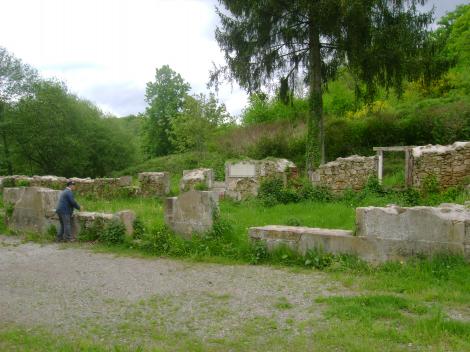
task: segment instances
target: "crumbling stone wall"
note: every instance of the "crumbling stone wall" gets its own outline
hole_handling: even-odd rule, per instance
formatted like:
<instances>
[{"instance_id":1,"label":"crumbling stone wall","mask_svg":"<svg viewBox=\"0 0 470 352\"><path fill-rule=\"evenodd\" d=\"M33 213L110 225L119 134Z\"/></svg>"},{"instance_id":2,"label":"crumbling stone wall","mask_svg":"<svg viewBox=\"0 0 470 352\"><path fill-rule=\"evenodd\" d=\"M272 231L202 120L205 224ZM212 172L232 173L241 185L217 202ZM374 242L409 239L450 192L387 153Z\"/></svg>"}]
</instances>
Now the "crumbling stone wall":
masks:
<instances>
[{"instance_id":1,"label":"crumbling stone wall","mask_svg":"<svg viewBox=\"0 0 470 352\"><path fill-rule=\"evenodd\" d=\"M412 177L414 186L420 188L427 177L435 177L442 188L446 188L458 185L466 182L470 183L470 180L466 179L470 177L470 142L457 142L449 146L434 145L422 146L413 148L412 152L413 164Z\"/></svg>"},{"instance_id":2,"label":"crumbling stone wall","mask_svg":"<svg viewBox=\"0 0 470 352\"><path fill-rule=\"evenodd\" d=\"M75 182L75 191L76 195L89 196L105 197L126 196L138 195L138 189L132 186L132 176L124 176L119 178L99 178L95 179L87 178L71 178L70 180ZM66 187L67 179L63 177L51 176L33 176L31 177L19 175L12 176L6 176L1 178L1 187L40 187L58 190L62 190Z\"/></svg>"},{"instance_id":3,"label":"crumbling stone wall","mask_svg":"<svg viewBox=\"0 0 470 352\"><path fill-rule=\"evenodd\" d=\"M140 183L140 194L144 196L162 196L167 195L170 191L170 177L168 172L144 172L138 174L138 178Z\"/></svg>"},{"instance_id":4,"label":"crumbling stone wall","mask_svg":"<svg viewBox=\"0 0 470 352\"><path fill-rule=\"evenodd\" d=\"M350 188L356 191L363 189L366 184L369 177L377 177L377 160L376 156L368 157L354 155L346 158L339 158L333 161L320 166L312 175L312 181L314 185L327 187L336 193L342 192L349 188Z\"/></svg>"},{"instance_id":5,"label":"crumbling stone wall","mask_svg":"<svg viewBox=\"0 0 470 352\"><path fill-rule=\"evenodd\" d=\"M383 262L387 260L398 260L418 254L430 255L443 252L463 255L470 261L470 207L456 204L443 204L438 207L418 207L404 208L396 206L356 208L356 235L350 231L273 225L249 228L249 235L252 241L264 241L269 251L281 246L286 246L304 255L311 249L318 248L331 253L350 253L372 262Z\"/></svg>"},{"instance_id":6,"label":"crumbling stone wall","mask_svg":"<svg viewBox=\"0 0 470 352\"><path fill-rule=\"evenodd\" d=\"M188 170L183 170L183 176L180 182L180 190L184 192L184 191L188 191L195 188L196 185L203 185L208 190L212 189L214 184L214 173L212 169L206 168L198 168L200 169Z\"/></svg>"},{"instance_id":7,"label":"crumbling stone wall","mask_svg":"<svg viewBox=\"0 0 470 352\"><path fill-rule=\"evenodd\" d=\"M165 208L165 223L176 233L181 235L186 238L190 238L195 233L205 233L212 229L214 219L218 212L218 197L211 191L200 191L192 190L182 194L178 197L170 197L166 199Z\"/></svg>"},{"instance_id":8,"label":"crumbling stone wall","mask_svg":"<svg viewBox=\"0 0 470 352\"><path fill-rule=\"evenodd\" d=\"M57 227L59 222L55 209L59 199L61 191L38 187L21 187L16 188L5 188L3 194L3 199L8 208L11 208L12 212L5 214L7 227L15 231L23 231L41 233L46 233L51 226ZM113 214L94 212L75 212L72 221L72 235L78 235L82 229L90 228L95 221L102 221L105 226L114 221L118 221L124 224L127 233L132 234L135 215L132 211L124 210Z\"/></svg>"},{"instance_id":9,"label":"crumbling stone wall","mask_svg":"<svg viewBox=\"0 0 470 352\"><path fill-rule=\"evenodd\" d=\"M245 199L251 196L257 196L261 181L265 178L270 177L281 177L286 185L288 178L297 177L297 169L294 163L285 159L279 159L271 158L262 160L247 160L232 162L230 161L225 163L225 195L232 198L239 200Z\"/></svg>"}]
</instances>

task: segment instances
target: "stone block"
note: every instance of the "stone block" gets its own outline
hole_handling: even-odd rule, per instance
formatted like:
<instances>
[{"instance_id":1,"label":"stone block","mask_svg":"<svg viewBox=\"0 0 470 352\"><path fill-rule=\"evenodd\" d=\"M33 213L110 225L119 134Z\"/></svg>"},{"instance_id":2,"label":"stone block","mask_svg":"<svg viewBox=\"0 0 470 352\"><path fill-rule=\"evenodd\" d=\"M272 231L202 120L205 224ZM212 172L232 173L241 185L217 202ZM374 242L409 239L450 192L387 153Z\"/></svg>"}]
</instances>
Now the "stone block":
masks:
<instances>
[{"instance_id":1,"label":"stone block","mask_svg":"<svg viewBox=\"0 0 470 352\"><path fill-rule=\"evenodd\" d=\"M214 179L214 174L212 169L204 168L198 168L200 169L188 170L183 170L183 176L180 183L180 189L182 192L191 190L196 188L194 187L199 184L204 186L208 190L213 189Z\"/></svg>"},{"instance_id":2,"label":"stone block","mask_svg":"<svg viewBox=\"0 0 470 352\"><path fill-rule=\"evenodd\" d=\"M8 224L11 229L18 231L28 231L41 233L46 232L48 228L52 223L47 215L54 211L59 199L61 191L37 187L25 187L16 203L15 203L13 212Z\"/></svg>"},{"instance_id":3,"label":"stone block","mask_svg":"<svg viewBox=\"0 0 470 352\"><path fill-rule=\"evenodd\" d=\"M438 207L421 207L403 208L395 206L391 206L383 208L377 207L356 208L356 227L358 236L373 237L392 240L413 241L421 241L445 243L463 243L465 235L465 221L470 221L470 211L463 206L451 204L444 204Z\"/></svg>"},{"instance_id":4,"label":"stone block","mask_svg":"<svg viewBox=\"0 0 470 352\"><path fill-rule=\"evenodd\" d=\"M297 177L298 173L296 166L290 161L286 159L280 159L270 158L262 160L246 160L235 162L226 162L225 169L225 195L238 200L249 198L257 195L260 184L263 178L272 177L280 177L286 184L288 179Z\"/></svg>"},{"instance_id":5,"label":"stone block","mask_svg":"<svg viewBox=\"0 0 470 352\"><path fill-rule=\"evenodd\" d=\"M119 182L118 182L120 187L128 187L132 186L132 176L123 176L119 178Z\"/></svg>"},{"instance_id":6,"label":"stone block","mask_svg":"<svg viewBox=\"0 0 470 352\"><path fill-rule=\"evenodd\" d=\"M165 223L176 233L181 235L185 238L190 238L193 233L205 233L212 229L214 218L218 212L218 200L211 191L198 191L192 190L182 194L178 197L170 197L165 200Z\"/></svg>"},{"instance_id":7,"label":"stone block","mask_svg":"<svg viewBox=\"0 0 470 352\"><path fill-rule=\"evenodd\" d=\"M126 233L130 235L132 235L134 231L134 222L136 219L136 215L133 211L129 210L123 210L116 213L115 214L115 218L120 219L118 220L122 222L126 229Z\"/></svg>"},{"instance_id":8,"label":"stone block","mask_svg":"<svg viewBox=\"0 0 470 352\"><path fill-rule=\"evenodd\" d=\"M170 177L169 173L165 172L142 172L144 173L139 173L138 178L140 182L141 194L144 196L164 196L170 192Z\"/></svg>"}]
</instances>

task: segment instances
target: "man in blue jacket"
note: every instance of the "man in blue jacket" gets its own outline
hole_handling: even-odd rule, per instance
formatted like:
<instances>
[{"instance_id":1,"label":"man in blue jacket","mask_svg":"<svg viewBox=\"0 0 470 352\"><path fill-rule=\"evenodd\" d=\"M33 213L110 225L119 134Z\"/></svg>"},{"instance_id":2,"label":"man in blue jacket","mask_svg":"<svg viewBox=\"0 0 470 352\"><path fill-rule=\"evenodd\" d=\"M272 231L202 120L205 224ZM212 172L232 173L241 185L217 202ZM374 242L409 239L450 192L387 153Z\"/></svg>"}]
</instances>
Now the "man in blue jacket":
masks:
<instances>
[{"instance_id":1,"label":"man in blue jacket","mask_svg":"<svg viewBox=\"0 0 470 352\"><path fill-rule=\"evenodd\" d=\"M72 240L71 233L71 224L72 216L74 208L80 211L80 207L75 200L72 192L74 188L75 183L72 181L68 181L67 186L61 194L59 200L56 211L59 217L60 225L56 240L59 242L64 241L68 241Z\"/></svg>"}]
</instances>

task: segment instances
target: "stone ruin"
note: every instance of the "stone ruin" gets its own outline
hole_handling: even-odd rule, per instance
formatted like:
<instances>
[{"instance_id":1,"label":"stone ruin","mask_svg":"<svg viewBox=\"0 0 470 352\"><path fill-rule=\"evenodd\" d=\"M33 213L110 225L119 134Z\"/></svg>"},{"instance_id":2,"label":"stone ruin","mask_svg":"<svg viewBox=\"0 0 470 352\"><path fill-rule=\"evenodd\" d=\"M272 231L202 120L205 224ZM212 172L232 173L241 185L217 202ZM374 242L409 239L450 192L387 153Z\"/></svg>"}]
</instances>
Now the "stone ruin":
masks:
<instances>
[{"instance_id":1,"label":"stone ruin","mask_svg":"<svg viewBox=\"0 0 470 352\"><path fill-rule=\"evenodd\" d=\"M451 253L465 256L470 261L470 208L466 206L453 204L443 204L438 207L418 207L404 208L392 205L387 207L368 207L356 209L356 234L351 231L274 225L249 228L249 235L252 241L264 241L269 251L281 246L286 246L304 255L309 249L318 248L330 253L338 254L343 253L354 254L365 260L373 262L383 262L387 260L399 260L416 254Z\"/></svg>"},{"instance_id":2,"label":"stone ruin","mask_svg":"<svg viewBox=\"0 0 470 352\"><path fill-rule=\"evenodd\" d=\"M457 142L449 146L431 145L416 147L412 149L413 168L412 169L412 182L415 187L421 187L424 180L428 177L435 177L442 188L446 188L459 185L465 183L470 184L470 142Z\"/></svg>"},{"instance_id":3,"label":"stone ruin","mask_svg":"<svg viewBox=\"0 0 470 352\"><path fill-rule=\"evenodd\" d=\"M191 190L182 194L178 197L167 197L165 204L165 212L164 216L165 222L174 232L181 235L185 238L190 238L195 233L204 233L212 230L213 222L219 211L218 204L218 198L213 191L203 191Z\"/></svg>"},{"instance_id":4,"label":"stone ruin","mask_svg":"<svg viewBox=\"0 0 470 352\"><path fill-rule=\"evenodd\" d=\"M233 162L226 162L225 167L225 194L229 197L238 200L242 200L250 197L257 196L261 181L265 178L272 177L281 177L286 185L288 178L297 177L297 169L294 163L285 159L276 159L255 160L245 160Z\"/></svg>"},{"instance_id":5,"label":"stone ruin","mask_svg":"<svg viewBox=\"0 0 470 352\"><path fill-rule=\"evenodd\" d=\"M170 192L170 176L168 172L144 172L138 174L138 179L140 183L140 194L144 196L164 196Z\"/></svg>"},{"instance_id":6,"label":"stone ruin","mask_svg":"<svg viewBox=\"0 0 470 352\"><path fill-rule=\"evenodd\" d=\"M163 196L169 193L170 187L169 173L151 172L139 173L140 186L132 186L132 176L124 176L117 178L98 178L94 179L88 178L70 178L69 180L75 182L75 194L82 196L113 197L120 196ZM62 190L66 187L67 179L63 177L51 176L35 176L31 177L18 175L8 176L0 177L0 188L9 187L43 187L58 190Z\"/></svg>"},{"instance_id":7,"label":"stone ruin","mask_svg":"<svg viewBox=\"0 0 470 352\"><path fill-rule=\"evenodd\" d=\"M59 224L58 216L55 212L55 208L58 202L61 191L38 187L22 187L20 188L5 188L3 192L3 199L6 209L5 222L9 228L15 231L42 233L46 233L52 226L56 228ZM72 235L76 236L84 229L91 227L94 222L98 219L106 225L116 221L123 223L127 233L132 235L135 215L132 211L125 210L113 214L94 212L75 212L72 219Z\"/></svg>"},{"instance_id":8,"label":"stone ruin","mask_svg":"<svg viewBox=\"0 0 470 352\"><path fill-rule=\"evenodd\" d=\"M201 186L205 188L205 190L209 190L213 188L214 184L214 173L212 169L206 168L198 168L200 169L188 170L183 170L183 176L180 182L180 190L183 192L191 190L198 186Z\"/></svg>"},{"instance_id":9,"label":"stone ruin","mask_svg":"<svg viewBox=\"0 0 470 352\"><path fill-rule=\"evenodd\" d=\"M312 173L312 183L316 186L323 186L328 187L333 193L340 193L349 188L356 191L363 189L370 177L375 177L377 174L377 161L376 157L367 157L354 155L346 158L338 158L334 161L322 165Z\"/></svg>"}]
</instances>

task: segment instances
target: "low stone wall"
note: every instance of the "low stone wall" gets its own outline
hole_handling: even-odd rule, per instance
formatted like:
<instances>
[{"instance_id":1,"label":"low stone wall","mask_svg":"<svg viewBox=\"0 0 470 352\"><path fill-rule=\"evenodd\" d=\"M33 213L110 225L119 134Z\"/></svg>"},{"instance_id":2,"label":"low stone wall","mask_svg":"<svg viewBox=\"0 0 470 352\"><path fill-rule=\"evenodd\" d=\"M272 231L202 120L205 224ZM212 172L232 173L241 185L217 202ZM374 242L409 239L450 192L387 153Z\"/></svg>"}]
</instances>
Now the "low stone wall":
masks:
<instances>
[{"instance_id":1,"label":"low stone wall","mask_svg":"<svg viewBox=\"0 0 470 352\"><path fill-rule=\"evenodd\" d=\"M144 172L138 174L138 178L140 183L140 194L144 196L162 196L167 195L170 191L170 178L169 173L165 172Z\"/></svg>"},{"instance_id":2,"label":"low stone wall","mask_svg":"<svg viewBox=\"0 0 470 352\"><path fill-rule=\"evenodd\" d=\"M446 188L464 183L465 179L470 177L470 142L457 142L449 146L432 145L417 147L412 149L413 164L412 177L414 186L420 188L427 177L435 177L442 188Z\"/></svg>"},{"instance_id":3,"label":"low stone wall","mask_svg":"<svg viewBox=\"0 0 470 352\"><path fill-rule=\"evenodd\" d=\"M76 238L80 233L80 232L91 228L98 220L105 227L110 225L114 222L117 221L121 222L124 226L127 234L132 235L134 230L133 224L136 218L135 212L129 210L125 210L113 214L109 213L91 212L75 212L72 219L72 236ZM56 226L58 226L58 220L55 216L53 220L56 220Z\"/></svg>"},{"instance_id":4,"label":"low stone wall","mask_svg":"<svg viewBox=\"0 0 470 352\"><path fill-rule=\"evenodd\" d=\"M320 248L327 252L336 253L348 253L357 255L365 260L373 262L383 262L387 260L397 260L419 254L429 255L442 252L462 255L470 260L470 208L461 205L449 204L443 204L438 207L420 207L404 208L392 206L382 208L376 207L356 208L356 236L349 231L283 226L269 226L250 228L249 235L252 240L263 241L267 244L268 249L272 250L279 246L287 246L304 255L309 249Z\"/></svg>"},{"instance_id":5,"label":"low stone wall","mask_svg":"<svg viewBox=\"0 0 470 352\"><path fill-rule=\"evenodd\" d=\"M263 160L246 160L234 162L227 162L225 165L225 195L232 198L239 200L245 199L257 195L260 184L263 178L272 177L281 177L287 184L287 180L292 177L297 177L297 169L294 163L285 159L265 159Z\"/></svg>"},{"instance_id":6,"label":"low stone wall","mask_svg":"<svg viewBox=\"0 0 470 352\"><path fill-rule=\"evenodd\" d=\"M103 198L143 196L163 196L169 193L170 185L169 173L163 172L147 172L139 174L139 180L141 183L141 187L132 185L132 176L125 176L118 178L99 178L95 179L87 178L73 178L67 179L62 177L50 176L35 176L31 177L18 175L0 177L0 188L7 187L27 187L34 186L62 190L66 187L67 180L75 182L75 194L82 196L91 196Z\"/></svg>"},{"instance_id":7,"label":"low stone wall","mask_svg":"<svg viewBox=\"0 0 470 352\"><path fill-rule=\"evenodd\" d=\"M57 227L59 222L55 209L59 199L61 191L38 187L23 187L19 188L5 188L3 194L3 200L9 210L5 215L7 226L14 231L44 233L52 226ZM127 233L132 234L135 215L132 211L126 210L112 214L93 212L75 212L72 221L72 234L76 236L82 229L89 228L98 219L106 225L114 221L119 221L123 223L126 229Z\"/></svg>"},{"instance_id":8,"label":"low stone wall","mask_svg":"<svg viewBox=\"0 0 470 352\"><path fill-rule=\"evenodd\" d=\"M197 233L205 233L212 229L214 218L218 213L218 197L211 191L200 191L192 190L182 194L178 197L170 197L166 199L165 206L165 223L176 233L181 235L185 238L191 238L192 234Z\"/></svg>"},{"instance_id":9,"label":"low stone wall","mask_svg":"<svg viewBox=\"0 0 470 352\"><path fill-rule=\"evenodd\" d=\"M8 205L9 211L6 215L6 223L9 228L16 231L36 232L41 233L45 232L53 223L49 217L54 213L60 195L60 191L37 187L26 187L24 188L15 188L11 189L5 188L4 195L4 203Z\"/></svg>"},{"instance_id":10,"label":"low stone wall","mask_svg":"<svg viewBox=\"0 0 470 352\"><path fill-rule=\"evenodd\" d=\"M346 158L339 158L333 161L320 166L312 175L312 181L314 185L327 187L336 193L340 193L349 188L357 191L363 189L366 184L369 177L377 177L377 159L375 156L371 157L367 157L354 155Z\"/></svg>"},{"instance_id":11,"label":"low stone wall","mask_svg":"<svg viewBox=\"0 0 470 352\"><path fill-rule=\"evenodd\" d=\"M214 184L214 173L212 169L206 168L198 168L200 169L188 170L183 170L183 176L180 182L180 190L183 192L188 191L194 189L198 185L202 185L208 190L212 189Z\"/></svg>"}]
</instances>

